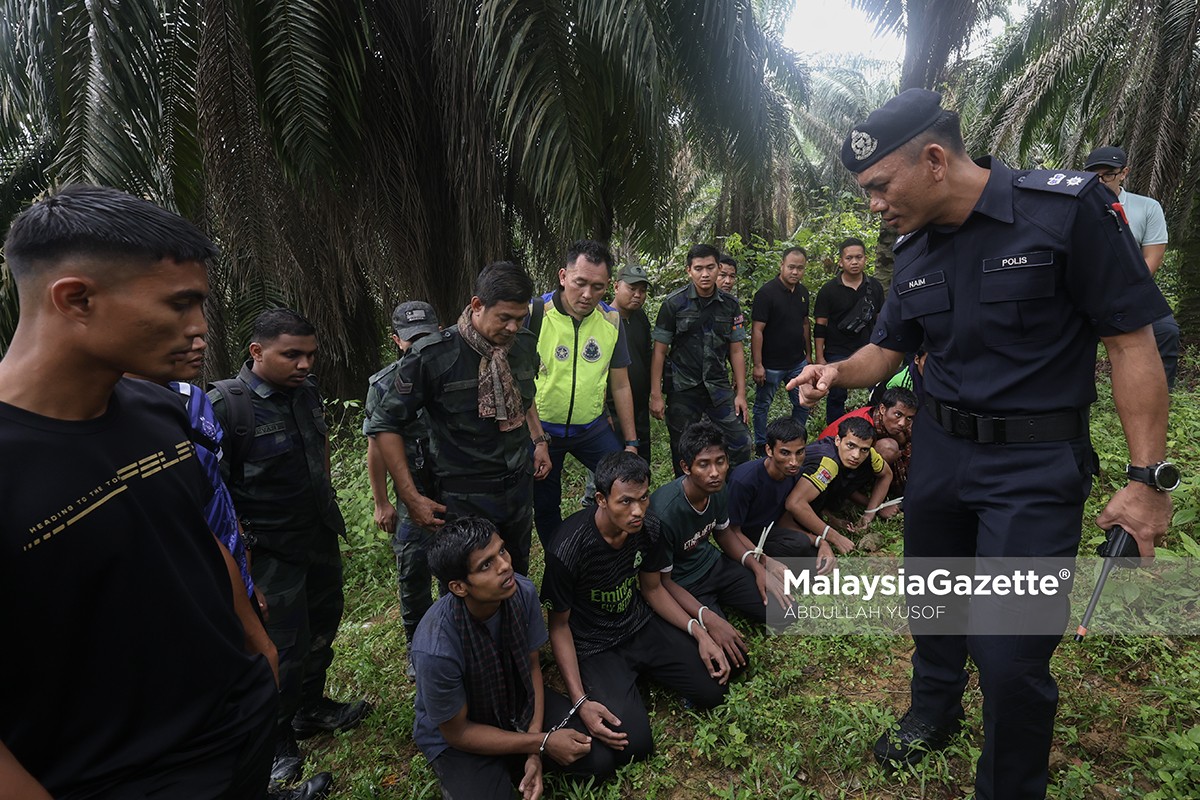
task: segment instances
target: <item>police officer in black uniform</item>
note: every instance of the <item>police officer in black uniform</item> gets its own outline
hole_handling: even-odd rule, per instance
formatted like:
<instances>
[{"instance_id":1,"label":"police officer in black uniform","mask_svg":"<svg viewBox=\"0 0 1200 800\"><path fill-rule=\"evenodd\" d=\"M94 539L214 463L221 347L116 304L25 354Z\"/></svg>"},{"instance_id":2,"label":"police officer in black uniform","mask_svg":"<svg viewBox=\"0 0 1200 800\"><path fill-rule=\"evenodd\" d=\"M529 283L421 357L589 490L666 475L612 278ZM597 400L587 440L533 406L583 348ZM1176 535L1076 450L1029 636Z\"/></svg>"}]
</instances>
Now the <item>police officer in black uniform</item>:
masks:
<instances>
[{"instance_id":1,"label":"police officer in black uniform","mask_svg":"<svg viewBox=\"0 0 1200 800\"><path fill-rule=\"evenodd\" d=\"M914 427L914 451L905 503L905 557L1073 557L1079 547L1081 512L1097 467L1088 433L1088 408L1095 399L1094 372L1097 336L1104 341L1112 364L1113 395L1128 441L1134 480L1116 493L1096 522L1104 528L1120 523L1135 537L1144 557L1151 557L1170 520L1170 497L1142 468L1164 461L1168 403L1165 382L1149 324L1168 310L1110 194L1089 173L1013 170L993 157L972 161L963 147L957 114L943 110L935 92L909 89L874 112L845 139L841 158L870 196L870 207L898 230L895 277L869 344L844 363L810 366L791 384L811 406L833 386L867 387L893 374L905 353L926 345L925 401ZM915 626L911 709L874 747L879 761L915 764L930 750L945 747L965 716L961 703L968 652L979 669L985 738L976 774L977 799L1044 797L1058 692L1048 664L1060 636L931 635ZM1065 596L1049 609L1066 627L1068 608Z\"/></svg>"}]
</instances>

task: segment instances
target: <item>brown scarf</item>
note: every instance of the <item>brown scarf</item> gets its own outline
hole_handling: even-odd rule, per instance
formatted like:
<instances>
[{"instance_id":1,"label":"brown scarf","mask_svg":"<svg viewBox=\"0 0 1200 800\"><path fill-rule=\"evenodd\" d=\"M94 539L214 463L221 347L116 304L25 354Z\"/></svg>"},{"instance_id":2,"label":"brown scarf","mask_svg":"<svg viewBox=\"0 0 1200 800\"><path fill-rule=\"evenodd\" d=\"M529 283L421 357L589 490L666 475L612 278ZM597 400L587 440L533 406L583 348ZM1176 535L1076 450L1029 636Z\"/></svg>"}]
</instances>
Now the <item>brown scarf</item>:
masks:
<instances>
[{"instance_id":1,"label":"brown scarf","mask_svg":"<svg viewBox=\"0 0 1200 800\"><path fill-rule=\"evenodd\" d=\"M504 346L496 346L484 338L471 322L472 308L468 305L461 314L457 326L460 334L469 346L482 356L479 371L479 417L484 418L495 418L501 431L505 432L520 428L525 422L525 410L508 361L508 354L516 339Z\"/></svg>"}]
</instances>

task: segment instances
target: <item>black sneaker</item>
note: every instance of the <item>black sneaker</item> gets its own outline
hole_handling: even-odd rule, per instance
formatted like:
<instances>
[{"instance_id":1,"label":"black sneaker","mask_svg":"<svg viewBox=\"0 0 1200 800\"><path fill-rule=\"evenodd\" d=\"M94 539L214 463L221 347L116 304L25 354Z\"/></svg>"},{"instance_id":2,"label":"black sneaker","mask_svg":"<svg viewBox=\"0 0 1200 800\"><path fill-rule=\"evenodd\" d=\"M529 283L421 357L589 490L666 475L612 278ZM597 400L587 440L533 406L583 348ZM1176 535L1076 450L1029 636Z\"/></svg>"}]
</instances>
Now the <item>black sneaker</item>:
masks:
<instances>
[{"instance_id":1,"label":"black sneaker","mask_svg":"<svg viewBox=\"0 0 1200 800\"><path fill-rule=\"evenodd\" d=\"M272 790L284 784L290 784L299 778L302 770L304 758L299 749L295 738L291 731L281 727L278 736L270 776Z\"/></svg>"},{"instance_id":2,"label":"black sneaker","mask_svg":"<svg viewBox=\"0 0 1200 800\"><path fill-rule=\"evenodd\" d=\"M328 796L332 788L333 779L329 772L322 772L293 788L288 789L276 787L269 788L267 796L268 800L320 800Z\"/></svg>"},{"instance_id":3,"label":"black sneaker","mask_svg":"<svg viewBox=\"0 0 1200 800\"><path fill-rule=\"evenodd\" d=\"M883 766L915 765L924 759L928 753L946 748L955 734L961 730L964 714L960 708L947 724L939 726L916 715L910 708L897 724L880 736L872 749L876 758Z\"/></svg>"},{"instance_id":4,"label":"black sneaker","mask_svg":"<svg viewBox=\"0 0 1200 800\"><path fill-rule=\"evenodd\" d=\"M360 700L350 703L341 703L323 697L318 703L300 709L295 715L292 721L292 727L297 738L304 739L320 733L351 729L359 724L371 710L371 706L366 700Z\"/></svg>"}]
</instances>

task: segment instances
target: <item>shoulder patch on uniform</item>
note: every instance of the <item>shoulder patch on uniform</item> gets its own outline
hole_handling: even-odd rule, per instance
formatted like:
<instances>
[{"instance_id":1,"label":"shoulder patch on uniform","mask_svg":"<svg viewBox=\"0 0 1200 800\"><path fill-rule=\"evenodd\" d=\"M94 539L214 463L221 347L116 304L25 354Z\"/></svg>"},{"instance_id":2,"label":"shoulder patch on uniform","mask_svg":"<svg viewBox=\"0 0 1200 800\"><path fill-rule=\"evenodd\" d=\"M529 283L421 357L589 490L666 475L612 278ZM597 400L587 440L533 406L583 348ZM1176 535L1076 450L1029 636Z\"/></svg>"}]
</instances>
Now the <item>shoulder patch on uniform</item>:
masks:
<instances>
[{"instance_id":1,"label":"shoulder patch on uniform","mask_svg":"<svg viewBox=\"0 0 1200 800\"><path fill-rule=\"evenodd\" d=\"M1026 173L1017 175L1015 184L1017 188L1050 192L1072 196L1077 196L1088 186L1097 179L1096 173L1065 170L1060 171L1048 170L1032 170Z\"/></svg>"}]
</instances>

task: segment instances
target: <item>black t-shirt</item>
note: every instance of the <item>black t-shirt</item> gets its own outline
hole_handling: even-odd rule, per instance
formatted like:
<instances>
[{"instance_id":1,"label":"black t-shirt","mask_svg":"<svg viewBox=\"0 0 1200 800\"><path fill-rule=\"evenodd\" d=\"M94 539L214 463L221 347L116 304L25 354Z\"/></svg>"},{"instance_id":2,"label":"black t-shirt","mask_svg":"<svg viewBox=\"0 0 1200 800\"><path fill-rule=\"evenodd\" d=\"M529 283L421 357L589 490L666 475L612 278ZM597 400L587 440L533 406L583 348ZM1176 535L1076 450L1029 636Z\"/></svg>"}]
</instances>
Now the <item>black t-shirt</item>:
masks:
<instances>
[{"instance_id":1,"label":"black t-shirt","mask_svg":"<svg viewBox=\"0 0 1200 800\"><path fill-rule=\"evenodd\" d=\"M883 305L884 293L882 286L877 279L865 274L857 290L844 285L841 273L830 280L819 290L814 305L814 318L828 318L824 349L826 355L850 355L868 343L874 328L874 323ZM864 297L868 297L872 307L865 322L857 333L844 330L842 326Z\"/></svg>"},{"instance_id":2,"label":"black t-shirt","mask_svg":"<svg viewBox=\"0 0 1200 800\"><path fill-rule=\"evenodd\" d=\"M649 514L641 530L627 537L621 549L615 550L603 537L595 523L595 509L583 509L565 520L557 531L551 552L547 553L542 588L542 598L552 612L570 611L569 623L579 660L613 647L631 636L644 626L653 612L641 596L638 581L638 572L658 572L671 563L658 531L658 520Z\"/></svg>"},{"instance_id":3,"label":"black t-shirt","mask_svg":"<svg viewBox=\"0 0 1200 800\"><path fill-rule=\"evenodd\" d=\"M0 663L0 739L55 798L110 797L122 783L179 758L203 762L207 755L226 750L275 712L275 686L265 657L243 653L244 633L232 607L233 593L227 568L203 515L211 486L194 454L185 408L172 391L143 381L121 380L104 415L89 421L57 421L0 403L0 576L0 637L6 648Z\"/></svg>"},{"instance_id":4,"label":"black t-shirt","mask_svg":"<svg viewBox=\"0 0 1200 800\"><path fill-rule=\"evenodd\" d=\"M777 276L759 289L755 295L752 304L752 322L764 322L762 353L762 367L773 370L789 370L807 358L807 342L805 338L804 324L809 314L809 290L801 283L790 291Z\"/></svg>"}]
</instances>

